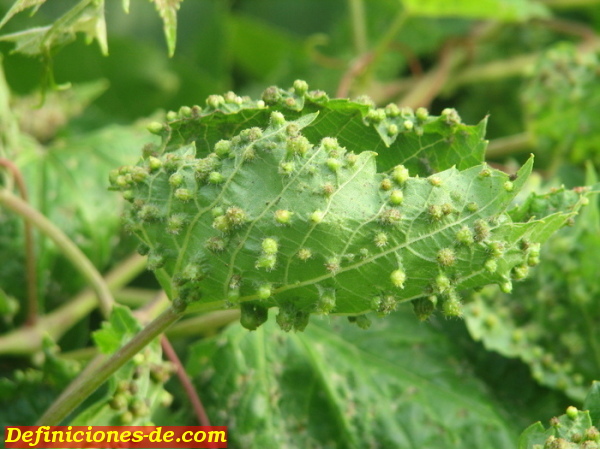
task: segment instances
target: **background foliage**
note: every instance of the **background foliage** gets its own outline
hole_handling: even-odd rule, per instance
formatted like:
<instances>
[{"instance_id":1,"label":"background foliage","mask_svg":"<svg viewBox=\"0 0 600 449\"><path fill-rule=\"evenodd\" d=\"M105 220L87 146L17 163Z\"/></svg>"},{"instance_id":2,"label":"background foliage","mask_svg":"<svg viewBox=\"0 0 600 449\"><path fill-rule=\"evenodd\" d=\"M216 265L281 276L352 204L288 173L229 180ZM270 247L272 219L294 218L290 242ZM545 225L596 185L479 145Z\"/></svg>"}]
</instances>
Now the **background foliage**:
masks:
<instances>
[{"instance_id":1,"label":"background foliage","mask_svg":"<svg viewBox=\"0 0 600 449\"><path fill-rule=\"evenodd\" d=\"M22 221L6 208L0 208L0 404L0 425L32 424L96 352L111 353L139 329L140 324L160 303L158 284L131 255L138 243L121 228L122 199L107 188L110 169L137 163L142 147L161 142L144 129L150 122L165 120L182 106L205 105L206 96L229 91L258 98L268 85L290 86L299 78L335 97L370 96L377 105L425 106L436 116L449 106L457 109L464 123L475 126L488 116L486 160L494 167L513 174L534 153L534 172L515 201L522 203L531 192L595 184L600 157L598 129L600 4L593 0L491 0L472 2L393 0L275 0L122 2L95 0L50 2L1 0L0 9L5 18L0 25L3 74L0 78L0 157L14 161L25 178L31 204L64 231L108 279L120 306L106 322L86 287L87 281L48 238L36 234L36 280L40 319L34 327L26 327L28 286ZM239 326L235 310L191 315L171 328L169 335L205 405L212 424L230 425L231 447L456 447L533 448L553 438L570 440L571 447L590 447L597 438L590 426L600 424L598 392L600 365L600 292L597 281L600 238L600 212L597 199L593 197L571 227L562 228L541 250L541 263L507 295L493 285L465 299L464 321L435 315L421 324L408 305L363 331L340 317L317 318L304 333L284 333L269 323L252 334ZM167 380L174 368L163 360L157 342L125 366L69 418L70 423L100 424L119 423L196 424L187 395L176 379ZM541 195L525 202L529 214L549 214L562 206ZM567 405L590 410L590 414L571 409L558 421L547 421L565 412ZM1 188L12 188L13 179L2 171Z\"/></svg>"}]
</instances>

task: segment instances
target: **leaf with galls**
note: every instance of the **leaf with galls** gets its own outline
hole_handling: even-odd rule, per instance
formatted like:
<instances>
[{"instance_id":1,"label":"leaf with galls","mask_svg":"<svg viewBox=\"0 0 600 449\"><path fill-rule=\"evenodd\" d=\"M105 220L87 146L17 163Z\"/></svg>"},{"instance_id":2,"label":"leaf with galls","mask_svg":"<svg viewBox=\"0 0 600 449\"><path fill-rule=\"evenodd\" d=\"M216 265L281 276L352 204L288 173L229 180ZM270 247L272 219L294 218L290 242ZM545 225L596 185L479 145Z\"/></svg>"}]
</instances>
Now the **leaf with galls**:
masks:
<instances>
[{"instance_id":1,"label":"leaf with galls","mask_svg":"<svg viewBox=\"0 0 600 449\"><path fill-rule=\"evenodd\" d=\"M242 307L242 322L253 329L267 319L269 307L279 307L277 322L286 329L303 330L311 313L332 313L358 317L367 312L389 313L400 303L439 294L440 309L449 316L461 315L460 291L493 283L505 286L510 279L524 277L537 255L521 251L522 240L539 243L560 226L575 212L558 210L542 219L513 220L506 210L521 189L533 166L530 158L512 182L507 174L481 164L481 157L468 142L482 141L481 129L464 126L452 110L438 117L392 107L378 109L345 100L334 100L303 88L286 91L270 88L259 103L230 95L209 98L206 110L179 117L164 124L162 151L142 158L136 167L122 167L114 178L113 187L129 193L131 206L125 219L129 228L148 246L150 265L171 298L195 303L196 308ZM410 120L414 127L398 126L399 134L393 139L379 127ZM489 257L497 258L495 270L490 270Z\"/></svg>"}]
</instances>

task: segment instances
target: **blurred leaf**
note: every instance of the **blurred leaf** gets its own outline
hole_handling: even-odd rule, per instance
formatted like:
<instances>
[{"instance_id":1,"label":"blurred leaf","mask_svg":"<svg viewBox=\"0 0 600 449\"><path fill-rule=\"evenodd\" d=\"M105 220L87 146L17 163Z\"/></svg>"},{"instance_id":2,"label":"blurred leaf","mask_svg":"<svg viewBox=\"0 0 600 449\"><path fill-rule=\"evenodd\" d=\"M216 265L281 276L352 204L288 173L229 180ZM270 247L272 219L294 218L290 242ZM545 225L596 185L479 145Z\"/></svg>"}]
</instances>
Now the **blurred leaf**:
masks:
<instances>
[{"instance_id":1,"label":"blurred leaf","mask_svg":"<svg viewBox=\"0 0 600 449\"><path fill-rule=\"evenodd\" d=\"M0 427L11 425L33 425L37 419L45 410L59 395L75 377L80 369L79 364L73 361L59 358L56 354L58 348L52 342L44 341L44 358L40 367L14 371L10 377L0 377Z\"/></svg>"},{"instance_id":2,"label":"blurred leaf","mask_svg":"<svg viewBox=\"0 0 600 449\"><path fill-rule=\"evenodd\" d=\"M477 340L481 340L488 349L497 351L508 357L519 357L530 366L534 378L544 385L561 390L574 399L581 401L590 382L596 378L600 369L600 332L595 324L600 318L600 289L597 278L597 255L600 251L600 212L595 197L589 196L590 205L583 209L572 228L565 229L550 239L542 254L543 263L536 268L529 279L515 284L511 295L507 295L490 288L475 296L472 302L465 307L465 319L472 336ZM558 208L573 207L580 200L580 193L563 189L559 189L545 196L533 194L520 206L512 211L513 218L526 220L531 216L544 217ZM536 260L528 259L536 256L531 254L527 259L535 264Z\"/></svg>"},{"instance_id":3,"label":"blurred leaf","mask_svg":"<svg viewBox=\"0 0 600 449\"><path fill-rule=\"evenodd\" d=\"M583 409L589 411L592 422L596 427L600 427L600 382L594 381L589 391L588 392L583 405Z\"/></svg>"},{"instance_id":4,"label":"blurred leaf","mask_svg":"<svg viewBox=\"0 0 600 449\"><path fill-rule=\"evenodd\" d=\"M198 379L198 385L214 425L229 425L231 443L241 449L259 446L285 448L308 447L345 448L363 447L382 448L514 448L515 430L497 407L492 394L471 374L459 347L430 325L416 322L409 309L403 306L400 311L366 331L337 319L311 326L303 333L285 334L270 323L255 332L249 332L239 326L232 326L217 338L197 342L189 351L187 372Z\"/></svg>"},{"instance_id":5,"label":"blurred leaf","mask_svg":"<svg viewBox=\"0 0 600 449\"><path fill-rule=\"evenodd\" d=\"M9 10L0 22L0 29L15 15L24 10L29 8L34 7L34 12L33 10L32 14L47 0L16 0Z\"/></svg>"},{"instance_id":6,"label":"blurred leaf","mask_svg":"<svg viewBox=\"0 0 600 449\"><path fill-rule=\"evenodd\" d=\"M88 41L96 40L103 54L108 55L108 50L104 12L104 0L81 0L78 4L48 26L29 29L6 35L0 36L0 41L12 42L16 45L13 51L32 56L38 55L49 56L51 50L74 40L76 33L81 32L85 34Z\"/></svg>"},{"instance_id":7,"label":"blurred leaf","mask_svg":"<svg viewBox=\"0 0 600 449\"><path fill-rule=\"evenodd\" d=\"M539 60L523 93L523 104L527 127L536 141L536 146L539 152L556 167L561 165L563 160L579 164L588 160L600 163L600 135L595 119L600 113L600 77L597 69L599 62L596 53L579 51L571 44L562 43L547 51Z\"/></svg>"},{"instance_id":8,"label":"blurred leaf","mask_svg":"<svg viewBox=\"0 0 600 449\"><path fill-rule=\"evenodd\" d=\"M507 21L524 21L533 18L543 17L549 15L548 9L541 3L531 0L480 0L475 2L471 1L457 0L402 0L409 14L419 16L439 17L446 16L461 17L477 19L489 19Z\"/></svg>"},{"instance_id":9,"label":"blurred leaf","mask_svg":"<svg viewBox=\"0 0 600 449\"><path fill-rule=\"evenodd\" d=\"M177 33L177 12L183 0L152 0L155 4L156 8L159 13L164 25L164 31L169 51L169 56L173 56L175 49Z\"/></svg>"}]
</instances>

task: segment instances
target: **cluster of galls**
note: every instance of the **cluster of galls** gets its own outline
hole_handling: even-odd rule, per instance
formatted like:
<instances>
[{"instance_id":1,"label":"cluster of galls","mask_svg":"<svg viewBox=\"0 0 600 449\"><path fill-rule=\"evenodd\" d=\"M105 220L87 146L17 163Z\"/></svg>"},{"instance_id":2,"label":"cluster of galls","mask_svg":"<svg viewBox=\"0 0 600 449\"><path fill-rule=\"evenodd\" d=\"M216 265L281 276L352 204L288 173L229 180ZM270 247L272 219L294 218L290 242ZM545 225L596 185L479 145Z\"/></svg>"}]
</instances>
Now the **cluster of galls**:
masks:
<instances>
[{"instance_id":1,"label":"cluster of galls","mask_svg":"<svg viewBox=\"0 0 600 449\"><path fill-rule=\"evenodd\" d=\"M590 421L589 416L586 416L587 412L582 412L573 406L568 406L566 413L562 418L555 417L550 420L550 424L554 428L554 432L562 436L551 435L545 439L543 449L569 449L573 448L588 449L600 449L600 432L595 426L591 425L585 429L583 424Z\"/></svg>"},{"instance_id":2,"label":"cluster of galls","mask_svg":"<svg viewBox=\"0 0 600 449\"><path fill-rule=\"evenodd\" d=\"M114 393L108 401L108 406L117 412L115 423L122 425L131 425L135 424L148 425L154 425L151 421L152 408L157 405L168 407L172 401L172 396L161 387L171 376L175 369L169 362L151 363L147 361L148 355L143 352L136 355L132 360L136 366L133 373L132 379L119 381ZM148 389L159 389L154 392L147 391L141 392L141 388ZM150 385L145 384L148 376L150 380ZM158 405L153 401L158 400ZM155 395L156 399L150 397Z\"/></svg>"}]
</instances>

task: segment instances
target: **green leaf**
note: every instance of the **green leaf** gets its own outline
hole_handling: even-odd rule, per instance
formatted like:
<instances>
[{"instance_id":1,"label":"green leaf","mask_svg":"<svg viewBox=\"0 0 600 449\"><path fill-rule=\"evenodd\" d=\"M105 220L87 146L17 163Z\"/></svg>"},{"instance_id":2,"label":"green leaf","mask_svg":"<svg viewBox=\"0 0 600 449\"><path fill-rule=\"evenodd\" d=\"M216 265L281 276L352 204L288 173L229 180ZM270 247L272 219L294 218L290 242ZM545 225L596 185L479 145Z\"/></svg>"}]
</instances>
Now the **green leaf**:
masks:
<instances>
[{"instance_id":1,"label":"green leaf","mask_svg":"<svg viewBox=\"0 0 600 449\"><path fill-rule=\"evenodd\" d=\"M177 12L183 0L152 0L155 4L156 8L164 24L164 30L169 52L169 56L173 56L175 50L176 42L177 20Z\"/></svg>"},{"instance_id":2,"label":"green leaf","mask_svg":"<svg viewBox=\"0 0 600 449\"><path fill-rule=\"evenodd\" d=\"M424 133L464 133L456 112L448 109L439 117L430 117L421 111L411 120L396 108L373 109L357 103L321 100L332 108L312 111L305 105L320 94L309 93L298 98L282 98L295 121L275 109L264 124L239 131L238 122L255 124L266 115L262 103L250 110L244 100L209 97L207 116L194 117L194 110L183 110L166 125L154 124L149 128L164 136L162 151L148 151L137 166L118 169L110 176L113 188L121 190L132 205L126 218L127 227L141 239L151 268L160 272L160 281L170 295L207 307L237 306L245 302L242 321L252 329L266 319L266 308L279 306L278 322L286 329L303 329L311 313L361 314L373 310L387 315L398 303L423 298L438 304L447 315L461 315L458 291L496 283L509 290L512 279L526 276L526 254L521 245L525 239L539 244L564 224L574 211L559 211L541 219L514 222L505 211L527 179L534 161L529 160L511 181L506 174L481 164L462 170L452 167L427 177L411 176L407 167L428 150L419 144ZM414 124L393 129L414 142L382 157L387 170L378 173L370 129L374 128L382 141L382 127L395 120ZM347 127L354 127L352 147L340 146L350 110L365 116L361 125L353 117ZM468 146L457 145L453 156L432 156L433 165L440 165L469 151ZM238 132L230 140L205 144L226 126ZM279 104L273 97L282 93L269 88L263 97L268 103ZM300 81L293 90L304 90Z\"/></svg>"},{"instance_id":3,"label":"green leaf","mask_svg":"<svg viewBox=\"0 0 600 449\"><path fill-rule=\"evenodd\" d=\"M107 388L95 394L81 407L69 421L70 425L86 425L90 423L97 425L152 425L152 420L155 413L162 413L162 409L170 404L171 396L163 387L173 370L169 363L162 361L162 353L159 339L155 339L143 350L137 354L113 375L109 379ZM100 352L106 354L113 354L133 337L142 327L128 308L121 306L114 306L108 321L103 324L102 329L93 333L93 338Z\"/></svg>"},{"instance_id":4,"label":"green leaf","mask_svg":"<svg viewBox=\"0 0 600 449\"><path fill-rule=\"evenodd\" d=\"M33 28L6 35L0 36L0 41L12 42L16 45L13 51L31 56L40 55L49 57L52 49L63 45L74 40L76 33L81 32L85 34L88 41L96 40L103 54L107 56L108 50L104 12L104 0L82 0L49 26Z\"/></svg>"},{"instance_id":5,"label":"green leaf","mask_svg":"<svg viewBox=\"0 0 600 449\"><path fill-rule=\"evenodd\" d=\"M573 228L566 228L551 238L540 256L545 261L533 271L533 276L523 282L515 283L512 295L506 295L494 289L487 289L473 298L465 308L466 323L473 338L482 341L487 349L497 351L508 357L519 357L530 366L534 378L544 385L564 391L570 397L579 401L583 400L587 385L596 378L600 365L600 333L594 324L600 317L598 305L600 290L597 280L597 255L600 250L600 228L599 209L594 196L582 197L582 192L593 191L593 188L568 190L562 188L545 195L532 194L519 206L509 211L514 220L527 220L551 216L558 210L574 210L583 202L591 202L583 210ZM537 265L540 249L529 245L527 260L529 265ZM560 328L560 335L555 334Z\"/></svg>"},{"instance_id":6,"label":"green leaf","mask_svg":"<svg viewBox=\"0 0 600 449\"><path fill-rule=\"evenodd\" d=\"M7 12L0 22L0 29L15 15L29 8L34 8L32 15L37 11L42 4L46 2L46 0L16 0L11 7Z\"/></svg>"},{"instance_id":7,"label":"green leaf","mask_svg":"<svg viewBox=\"0 0 600 449\"><path fill-rule=\"evenodd\" d=\"M0 425L33 425L49 405L53 402L75 377L80 370L79 364L71 360L63 359L57 356L58 348L52 341L44 340L42 363L36 367L14 370L10 377L0 377Z\"/></svg>"},{"instance_id":8,"label":"green leaf","mask_svg":"<svg viewBox=\"0 0 600 449\"><path fill-rule=\"evenodd\" d=\"M548 160L552 160L556 167L565 159L576 164L589 160L598 163L600 159L598 149L600 142L600 135L593 119L600 113L600 90L597 73L598 59L596 52L581 52L574 45L563 43L547 51L540 57L522 95L527 128L535 140L536 148Z\"/></svg>"},{"instance_id":9,"label":"green leaf","mask_svg":"<svg viewBox=\"0 0 600 449\"><path fill-rule=\"evenodd\" d=\"M600 382L594 381L584 400L583 408L589 412L592 422L596 427L600 426Z\"/></svg>"},{"instance_id":10,"label":"green leaf","mask_svg":"<svg viewBox=\"0 0 600 449\"><path fill-rule=\"evenodd\" d=\"M552 418L548 429L544 429L544 426L538 422L527 428L522 434L519 440L519 449L534 449L551 448L578 449L576 448L598 447L598 441L600 441L600 433L596 427L592 426L589 412L577 410L575 407L571 406L567 408L566 414L559 417Z\"/></svg>"},{"instance_id":11,"label":"green leaf","mask_svg":"<svg viewBox=\"0 0 600 449\"><path fill-rule=\"evenodd\" d=\"M480 0L475 2L460 0L402 0L408 13L415 16L438 17L450 16L453 17L461 17L475 19L491 19L511 22L518 21L524 21L533 18L545 17L549 15L548 9L540 2L528 0Z\"/></svg>"},{"instance_id":12,"label":"green leaf","mask_svg":"<svg viewBox=\"0 0 600 449\"><path fill-rule=\"evenodd\" d=\"M363 331L338 319L321 320L303 333L285 334L271 323L250 334L239 326L232 326L216 338L199 342L190 348L186 371L197 379L197 385L213 425L229 425L231 444L237 447L317 447L340 448L370 447L435 448L513 448L517 432L497 406L491 393L470 374L460 347L433 326L417 323L408 307L403 306L399 312Z\"/></svg>"}]
</instances>

